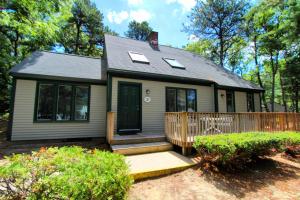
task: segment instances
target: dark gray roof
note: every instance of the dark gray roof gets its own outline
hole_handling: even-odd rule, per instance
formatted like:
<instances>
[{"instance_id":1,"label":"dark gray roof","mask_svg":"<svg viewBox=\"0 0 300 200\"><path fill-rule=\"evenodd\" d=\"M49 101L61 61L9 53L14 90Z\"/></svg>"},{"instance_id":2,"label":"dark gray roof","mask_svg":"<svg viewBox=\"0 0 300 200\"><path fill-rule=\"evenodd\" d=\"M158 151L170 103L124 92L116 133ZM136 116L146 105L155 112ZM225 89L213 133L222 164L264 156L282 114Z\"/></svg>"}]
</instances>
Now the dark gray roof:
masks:
<instances>
[{"instance_id":1,"label":"dark gray roof","mask_svg":"<svg viewBox=\"0 0 300 200\"><path fill-rule=\"evenodd\" d=\"M173 77L177 77L191 79L196 79L210 81L216 83L221 86L241 88L249 89L262 90L261 88L245 80L223 68L213 63L213 62L193 53L180 49L162 45L159 46L159 51L152 49L148 42L146 42L110 35L105 35L105 45L107 56L108 71L121 71L125 72L127 71L157 75L161 75ZM150 62L150 64L137 63L133 63L128 55L128 51L138 52L144 54ZM185 66L186 70L173 68L161 58L171 58L175 59Z\"/></svg>"},{"instance_id":2,"label":"dark gray roof","mask_svg":"<svg viewBox=\"0 0 300 200\"><path fill-rule=\"evenodd\" d=\"M101 67L101 59L97 58L87 57L68 54L55 53L51 52L41 51L36 51L30 56L12 68L10 72L14 76L36 78L52 79L59 80L77 81L90 82L101 82L105 81L106 74Z\"/></svg>"}]
</instances>

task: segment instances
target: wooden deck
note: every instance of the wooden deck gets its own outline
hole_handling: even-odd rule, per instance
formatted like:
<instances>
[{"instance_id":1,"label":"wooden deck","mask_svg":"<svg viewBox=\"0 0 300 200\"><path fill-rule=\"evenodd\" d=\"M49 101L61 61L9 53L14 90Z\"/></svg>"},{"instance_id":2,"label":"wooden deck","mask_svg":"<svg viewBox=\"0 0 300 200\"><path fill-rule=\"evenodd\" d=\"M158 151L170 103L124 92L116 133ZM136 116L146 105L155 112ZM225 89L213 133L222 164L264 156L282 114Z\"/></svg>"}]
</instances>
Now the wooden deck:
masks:
<instances>
[{"instance_id":1,"label":"wooden deck","mask_svg":"<svg viewBox=\"0 0 300 200\"><path fill-rule=\"evenodd\" d=\"M195 136L204 135L226 133L233 133L257 131L266 131L270 132L275 131L300 131L300 113L210 113L188 112L170 112L165 114L165 133L169 141L174 144L183 147L183 153L185 154L186 148L191 148L195 138Z\"/></svg>"},{"instance_id":2,"label":"wooden deck","mask_svg":"<svg viewBox=\"0 0 300 200\"><path fill-rule=\"evenodd\" d=\"M121 136L114 133L115 121L115 112L107 112L107 140L109 144L134 144L148 142L160 142L164 141L159 137L164 137L170 142L183 148L184 155L188 149L192 147L196 136L225 133L235 133L257 131L266 131L270 132L277 131L300 131L300 113L264 113L260 112L248 113L212 113L190 112L169 112L165 113L165 135L146 134L140 133L136 135L128 136Z\"/></svg>"}]
</instances>

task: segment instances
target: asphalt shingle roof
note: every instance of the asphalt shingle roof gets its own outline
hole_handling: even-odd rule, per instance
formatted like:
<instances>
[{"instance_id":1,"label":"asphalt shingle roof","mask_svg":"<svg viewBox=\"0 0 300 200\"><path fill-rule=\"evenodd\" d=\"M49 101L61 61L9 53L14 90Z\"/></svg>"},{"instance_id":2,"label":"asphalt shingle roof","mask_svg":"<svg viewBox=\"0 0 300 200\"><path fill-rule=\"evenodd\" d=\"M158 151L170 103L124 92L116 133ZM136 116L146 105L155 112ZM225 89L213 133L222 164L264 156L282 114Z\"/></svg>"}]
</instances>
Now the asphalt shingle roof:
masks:
<instances>
[{"instance_id":1,"label":"asphalt shingle roof","mask_svg":"<svg viewBox=\"0 0 300 200\"><path fill-rule=\"evenodd\" d=\"M105 81L106 75L101 66L101 59L81 56L77 56L69 54L65 54L57 53L42 51L35 51L32 55L25 59L20 63L13 67L10 71L12 75L17 76L37 78L46 78L59 80L82 81L87 81L98 82Z\"/></svg>"},{"instance_id":2,"label":"asphalt shingle roof","mask_svg":"<svg viewBox=\"0 0 300 200\"><path fill-rule=\"evenodd\" d=\"M170 76L196 79L212 81L222 86L235 87L241 88L261 90L261 88L247 81L210 61L200 56L184 50L162 45L159 46L159 50L155 50L146 42L110 35L105 35L105 45L106 49L108 70L114 71L114 70L138 72ZM133 62L128 54L129 51L141 53L145 55L150 62L150 64L146 64ZM181 69L173 68L162 59L164 58L171 58L175 59L183 65L186 69Z\"/></svg>"}]
</instances>

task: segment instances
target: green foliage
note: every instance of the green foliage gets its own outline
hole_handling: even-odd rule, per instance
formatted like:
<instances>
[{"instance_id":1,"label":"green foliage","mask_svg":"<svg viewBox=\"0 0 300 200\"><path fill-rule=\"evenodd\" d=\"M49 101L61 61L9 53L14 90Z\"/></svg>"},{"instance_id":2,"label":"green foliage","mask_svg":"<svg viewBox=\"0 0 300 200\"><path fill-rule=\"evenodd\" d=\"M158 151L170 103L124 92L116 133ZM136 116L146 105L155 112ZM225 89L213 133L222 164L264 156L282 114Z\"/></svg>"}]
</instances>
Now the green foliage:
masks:
<instances>
[{"instance_id":1,"label":"green foliage","mask_svg":"<svg viewBox=\"0 0 300 200\"><path fill-rule=\"evenodd\" d=\"M241 35L243 30L241 27L243 23L243 17L246 12L248 5L246 1L242 0L231 0L227 1L211 0L204 1L198 0L196 6L192 9L191 13L188 17L190 22L187 26L184 27L186 32L191 33L195 35L201 39L209 39L213 41L213 47L216 51L218 59L217 63L224 67L225 67L228 60L228 51L231 47Z\"/></svg>"},{"instance_id":2,"label":"green foliage","mask_svg":"<svg viewBox=\"0 0 300 200\"><path fill-rule=\"evenodd\" d=\"M124 33L127 37L132 38L137 40L146 41L148 37L152 30L153 29L149 26L148 22L144 21L140 23L134 20L130 22L128 26L128 31Z\"/></svg>"},{"instance_id":3,"label":"green foliage","mask_svg":"<svg viewBox=\"0 0 300 200\"><path fill-rule=\"evenodd\" d=\"M254 158L261 156L270 155L275 149L277 152L281 152L285 150L287 146L300 144L300 133L294 132L277 132L273 133L259 132L253 132L251 133L242 133L224 134L205 136L200 136L196 137L194 145L193 145L206 161L213 162L219 165L223 165L231 167L236 167L242 166L245 162L249 162Z\"/></svg>"},{"instance_id":4,"label":"green foliage","mask_svg":"<svg viewBox=\"0 0 300 200\"><path fill-rule=\"evenodd\" d=\"M217 63L218 62L218 58L217 49L214 44L214 41L209 39L200 39L200 40L196 42L190 43L185 47L186 50L200 55Z\"/></svg>"},{"instance_id":5,"label":"green foliage","mask_svg":"<svg viewBox=\"0 0 300 200\"><path fill-rule=\"evenodd\" d=\"M128 167L125 162L124 157L120 155L96 150L87 150L80 147L64 147L60 148L56 148L42 149L38 152L34 152L30 155L23 154L13 155L5 165L0 167L0 198L7 199L124 199L129 188L132 183L132 179L128 174Z\"/></svg>"},{"instance_id":6,"label":"green foliage","mask_svg":"<svg viewBox=\"0 0 300 200\"><path fill-rule=\"evenodd\" d=\"M0 114L0 120L3 120L8 121L9 119L9 113L5 113L1 116Z\"/></svg>"},{"instance_id":7,"label":"green foliage","mask_svg":"<svg viewBox=\"0 0 300 200\"><path fill-rule=\"evenodd\" d=\"M49 50L56 46L64 47L66 53L74 53L91 56L102 56L102 47L104 40L104 33L108 33L116 35L116 33L103 24L103 15L90 0L35 0L10 0L8 1L1 1L0 20L0 82L0 113L8 112L9 104L10 91L12 80L8 73L11 67L17 64L34 51L39 50Z\"/></svg>"}]
</instances>

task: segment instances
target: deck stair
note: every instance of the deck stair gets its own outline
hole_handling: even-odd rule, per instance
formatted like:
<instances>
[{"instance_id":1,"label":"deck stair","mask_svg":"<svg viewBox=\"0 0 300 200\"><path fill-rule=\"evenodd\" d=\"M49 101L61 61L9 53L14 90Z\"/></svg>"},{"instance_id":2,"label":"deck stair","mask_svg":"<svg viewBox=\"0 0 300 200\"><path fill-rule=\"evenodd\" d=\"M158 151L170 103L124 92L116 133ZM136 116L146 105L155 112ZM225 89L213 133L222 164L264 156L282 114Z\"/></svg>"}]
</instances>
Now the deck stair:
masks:
<instances>
[{"instance_id":1,"label":"deck stair","mask_svg":"<svg viewBox=\"0 0 300 200\"><path fill-rule=\"evenodd\" d=\"M135 135L115 135L111 143L111 147L113 152L125 155L131 155L149 153L157 152L168 151L173 149L173 145L170 143L166 141L166 137L163 135L138 134L133 134Z\"/></svg>"}]
</instances>

